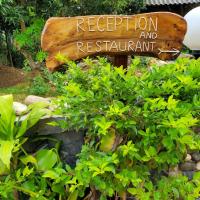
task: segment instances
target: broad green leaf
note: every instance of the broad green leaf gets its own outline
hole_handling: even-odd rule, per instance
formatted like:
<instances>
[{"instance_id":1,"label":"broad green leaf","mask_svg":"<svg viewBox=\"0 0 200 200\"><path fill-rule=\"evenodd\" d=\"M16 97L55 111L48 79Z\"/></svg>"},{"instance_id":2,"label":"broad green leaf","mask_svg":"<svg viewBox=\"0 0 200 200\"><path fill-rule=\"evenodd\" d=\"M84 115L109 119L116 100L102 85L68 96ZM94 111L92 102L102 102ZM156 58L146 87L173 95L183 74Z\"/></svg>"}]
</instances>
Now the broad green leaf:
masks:
<instances>
[{"instance_id":1,"label":"broad green leaf","mask_svg":"<svg viewBox=\"0 0 200 200\"><path fill-rule=\"evenodd\" d=\"M78 196L78 190L76 190L70 194L68 198L68 200L77 200Z\"/></svg>"},{"instance_id":2,"label":"broad green leaf","mask_svg":"<svg viewBox=\"0 0 200 200\"><path fill-rule=\"evenodd\" d=\"M24 188L31 191L35 191L36 187L34 179L30 179L32 180L29 180L23 183L22 186Z\"/></svg>"},{"instance_id":3,"label":"broad green leaf","mask_svg":"<svg viewBox=\"0 0 200 200\"><path fill-rule=\"evenodd\" d=\"M0 160L5 164L8 169L10 169L10 160L12 155L12 151L14 147L14 142L13 140L9 141L10 140L4 141L5 140L0 140Z\"/></svg>"},{"instance_id":4,"label":"broad green leaf","mask_svg":"<svg viewBox=\"0 0 200 200\"><path fill-rule=\"evenodd\" d=\"M23 177L29 176L29 175L33 173L34 169L35 168L30 168L30 170L28 166L26 166L23 170L22 175L23 173Z\"/></svg>"},{"instance_id":5,"label":"broad green leaf","mask_svg":"<svg viewBox=\"0 0 200 200\"><path fill-rule=\"evenodd\" d=\"M44 179L45 178L55 179L59 178L59 174L57 173L53 170L49 170L47 171L43 174Z\"/></svg>"},{"instance_id":6,"label":"broad green leaf","mask_svg":"<svg viewBox=\"0 0 200 200\"><path fill-rule=\"evenodd\" d=\"M17 132L16 138L18 138L24 135L27 130L33 126L45 115L50 114L50 111L47 109L44 108L47 106L47 103L41 102L37 103L34 104L30 106L32 107L29 107L30 111L28 115L25 120L22 121L20 126Z\"/></svg>"},{"instance_id":7,"label":"broad green leaf","mask_svg":"<svg viewBox=\"0 0 200 200\"><path fill-rule=\"evenodd\" d=\"M104 117L102 117L100 118L96 120L95 119L95 124L99 129L99 131L98 132L103 135L106 135L108 133L108 129L112 126L113 122L114 121L106 121L108 120Z\"/></svg>"},{"instance_id":8,"label":"broad green leaf","mask_svg":"<svg viewBox=\"0 0 200 200\"><path fill-rule=\"evenodd\" d=\"M64 196L66 192L65 189L64 185L63 185L59 183L60 184L53 184L52 187L51 186L53 192L59 193L59 194Z\"/></svg>"},{"instance_id":9,"label":"broad green leaf","mask_svg":"<svg viewBox=\"0 0 200 200\"><path fill-rule=\"evenodd\" d=\"M135 195L137 194L137 189L135 188L129 188L128 191L130 194Z\"/></svg>"},{"instance_id":10,"label":"broad green leaf","mask_svg":"<svg viewBox=\"0 0 200 200\"><path fill-rule=\"evenodd\" d=\"M7 140L9 140L13 139L14 127L15 118L16 118L13 108L13 99L12 95L8 95L4 96L0 96L0 139Z\"/></svg>"},{"instance_id":11,"label":"broad green leaf","mask_svg":"<svg viewBox=\"0 0 200 200\"><path fill-rule=\"evenodd\" d=\"M161 200L161 196L160 192L154 192L154 200Z\"/></svg>"},{"instance_id":12,"label":"broad green leaf","mask_svg":"<svg viewBox=\"0 0 200 200\"><path fill-rule=\"evenodd\" d=\"M150 192L153 190L153 186L152 182L148 181L150 182L148 182L145 184L145 188L148 189L149 193Z\"/></svg>"},{"instance_id":13,"label":"broad green leaf","mask_svg":"<svg viewBox=\"0 0 200 200\"><path fill-rule=\"evenodd\" d=\"M195 172L193 177L193 181L194 180L200 181L200 172Z\"/></svg>"},{"instance_id":14,"label":"broad green leaf","mask_svg":"<svg viewBox=\"0 0 200 200\"><path fill-rule=\"evenodd\" d=\"M172 137L166 136L165 136L162 141L162 142L164 146L165 147L170 150L174 147L174 144L172 139L170 138Z\"/></svg>"},{"instance_id":15,"label":"broad green leaf","mask_svg":"<svg viewBox=\"0 0 200 200\"><path fill-rule=\"evenodd\" d=\"M178 140L183 144L190 144L194 143L194 140L192 136L190 135L185 135Z\"/></svg>"},{"instance_id":16,"label":"broad green leaf","mask_svg":"<svg viewBox=\"0 0 200 200\"><path fill-rule=\"evenodd\" d=\"M115 142L116 137L115 132L116 131L112 130L111 131L106 134L107 135L102 136L101 142L100 149L101 150L105 152L111 151Z\"/></svg>"},{"instance_id":17,"label":"broad green leaf","mask_svg":"<svg viewBox=\"0 0 200 200\"><path fill-rule=\"evenodd\" d=\"M168 100L167 106L168 110L171 110L176 108L177 104L179 101L178 101L174 99L173 100L173 95L169 97Z\"/></svg>"},{"instance_id":18,"label":"broad green leaf","mask_svg":"<svg viewBox=\"0 0 200 200\"><path fill-rule=\"evenodd\" d=\"M146 149L145 152L148 157L153 157L157 155L157 152L155 148L156 147L150 146L149 149Z\"/></svg>"},{"instance_id":19,"label":"broad green leaf","mask_svg":"<svg viewBox=\"0 0 200 200\"><path fill-rule=\"evenodd\" d=\"M100 200L107 200L107 198L103 195L101 195Z\"/></svg>"},{"instance_id":20,"label":"broad green leaf","mask_svg":"<svg viewBox=\"0 0 200 200\"><path fill-rule=\"evenodd\" d=\"M172 189L175 199L178 199L180 196L179 192L177 188L172 188Z\"/></svg>"},{"instance_id":21,"label":"broad green leaf","mask_svg":"<svg viewBox=\"0 0 200 200\"><path fill-rule=\"evenodd\" d=\"M37 165L38 169L43 171L52 169L55 164L56 164L58 160L57 153L54 152L56 151L44 149L39 151L36 154Z\"/></svg>"},{"instance_id":22,"label":"broad green leaf","mask_svg":"<svg viewBox=\"0 0 200 200\"><path fill-rule=\"evenodd\" d=\"M28 156L21 157L20 160L21 160L23 164L27 165L28 163L37 164L37 162L36 158L31 155L26 155Z\"/></svg>"},{"instance_id":23,"label":"broad green leaf","mask_svg":"<svg viewBox=\"0 0 200 200\"><path fill-rule=\"evenodd\" d=\"M1 161L1 158L0 160L0 175L5 175L9 173L9 171L5 164Z\"/></svg>"}]
</instances>

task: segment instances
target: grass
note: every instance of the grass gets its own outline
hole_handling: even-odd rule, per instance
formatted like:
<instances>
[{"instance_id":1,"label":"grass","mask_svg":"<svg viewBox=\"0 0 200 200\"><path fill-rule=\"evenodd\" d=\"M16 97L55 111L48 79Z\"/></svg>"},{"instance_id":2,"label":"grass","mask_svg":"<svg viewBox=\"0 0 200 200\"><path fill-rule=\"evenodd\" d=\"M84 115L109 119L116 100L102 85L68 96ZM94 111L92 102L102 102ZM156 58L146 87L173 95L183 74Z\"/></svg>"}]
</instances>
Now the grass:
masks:
<instances>
[{"instance_id":1,"label":"grass","mask_svg":"<svg viewBox=\"0 0 200 200\"><path fill-rule=\"evenodd\" d=\"M29 83L27 82L23 83L21 83L11 87L1 88L0 89L0 95L3 95L12 94L14 98L14 102L15 101L23 102L27 95L29 95L28 88L29 90Z\"/></svg>"},{"instance_id":2,"label":"grass","mask_svg":"<svg viewBox=\"0 0 200 200\"><path fill-rule=\"evenodd\" d=\"M25 99L28 95L36 95L31 93L30 92L30 88L32 84L31 81L26 81L28 82L21 83L11 87L0 88L0 96L2 95L6 95L11 94L13 95L14 101L21 102L23 103ZM53 88L51 88L49 92L44 94L45 95L40 95L38 96L46 97L53 96L57 96L57 94Z\"/></svg>"}]
</instances>

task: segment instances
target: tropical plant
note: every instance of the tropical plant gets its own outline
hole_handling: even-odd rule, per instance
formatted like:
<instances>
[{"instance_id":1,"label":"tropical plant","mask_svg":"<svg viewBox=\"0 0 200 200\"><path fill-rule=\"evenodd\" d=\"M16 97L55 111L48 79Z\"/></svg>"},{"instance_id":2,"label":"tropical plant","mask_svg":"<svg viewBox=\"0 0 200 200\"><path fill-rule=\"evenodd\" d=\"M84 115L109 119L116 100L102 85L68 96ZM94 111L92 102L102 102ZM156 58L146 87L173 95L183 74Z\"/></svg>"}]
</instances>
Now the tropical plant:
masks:
<instances>
[{"instance_id":1,"label":"tropical plant","mask_svg":"<svg viewBox=\"0 0 200 200\"><path fill-rule=\"evenodd\" d=\"M141 10L145 8L145 4L143 0L117 0L113 1L107 0L94 0L96 1L90 0L73 0L69 3L71 11L70 13L69 7L63 7L64 12L66 12L66 14L77 15L82 15L101 14L132 14L140 12ZM64 2L63 0L63 4L64 6Z\"/></svg>"},{"instance_id":2,"label":"tropical plant","mask_svg":"<svg viewBox=\"0 0 200 200\"><path fill-rule=\"evenodd\" d=\"M49 87L48 81L47 83L43 77L39 75L40 76L36 76L33 80L29 89L29 93L31 94L38 95L43 95L47 94L50 90L50 85Z\"/></svg>"},{"instance_id":3,"label":"tropical plant","mask_svg":"<svg viewBox=\"0 0 200 200\"><path fill-rule=\"evenodd\" d=\"M12 38L13 30L15 30L18 26L19 22L22 17L23 10L17 4L14 0L0 0L0 38L2 38L0 41L0 46L2 50L5 42L6 50L7 52L5 53L8 58L11 65L13 66L13 55L12 57L13 51Z\"/></svg>"},{"instance_id":4,"label":"tropical plant","mask_svg":"<svg viewBox=\"0 0 200 200\"><path fill-rule=\"evenodd\" d=\"M38 51L40 53L40 38L42 30L44 23L48 18L53 17L62 17L82 15L103 14L132 14L140 12L145 6L144 0L117 0L113 1L103 0L39 0L41 1L31 0L27 1L23 0L0 0L0 41L2 44L6 43L7 52L4 52L9 59L11 65L21 66L24 62L20 60L28 60L29 64L32 68L37 68L41 66L40 61L36 59Z\"/></svg>"},{"instance_id":5,"label":"tropical plant","mask_svg":"<svg viewBox=\"0 0 200 200\"><path fill-rule=\"evenodd\" d=\"M44 24L44 20L40 18L41 19L35 19L33 23L22 32L18 31L15 31L15 35L14 33L16 45L17 48L22 54L26 59L30 67L33 69L39 68L46 55L45 53L40 50L40 40L41 34Z\"/></svg>"},{"instance_id":6,"label":"tropical plant","mask_svg":"<svg viewBox=\"0 0 200 200\"><path fill-rule=\"evenodd\" d=\"M23 137L27 130L37 123L41 117L45 115L47 111L48 110L44 109L46 105L44 103L35 105L37 104L32 105L29 109L29 112L25 119L21 119L20 117L17 118L14 111L13 106L13 98L11 95L1 96L0 99L0 174L4 174L9 173L11 164L10 165L11 159L14 154L17 155L20 150L22 150L22 144L26 142L27 138ZM15 164L14 160L18 158L17 157L13 157L13 161Z\"/></svg>"},{"instance_id":7,"label":"tropical plant","mask_svg":"<svg viewBox=\"0 0 200 200\"><path fill-rule=\"evenodd\" d=\"M57 113L65 116L67 123L64 120L59 122L59 126L71 129L83 129L87 130L86 138L87 142L83 148L76 166L73 173L71 180L67 182L71 195L83 197L89 187L91 192L89 195L91 199L107 199L110 197L118 198L120 196L124 199L133 196L139 199L195 199L199 194L200 189L199 180L195 179L192 183L186 177L180 176L173 178L168 177L168 168L177 165L184 160L187 153L187 149L200 150L200 139L199 135L195 133L195 127L199 127L200 111L200 60L178 59L175 63L166 65L160 68L156 66L145 72L139 76L136 75L140 65L140 60L136 58L128 69L118 68L114 67L103 58L99 58L99 62L93 62L89 59L84 60L88 66L88 70L83 70L73 62L68 62L68 68L65 76L66 80L65 93L58 99L57 103L59 106ZM162 191L163 184L168 184L170 188L164 187L165 192Z\"/></svg>"},{"instance_id":8,"label":"tropical plant","mask_svg":"<svg viewBox=\"0 0 200 200\"><path fill-rule=\"evenodd\" d=\"M83 70L75 63L69 60L66 73L58 78L66 83L62 85L62 95L55 100L56 108L55 114L61 115L66 119L52 124L65 128L85 131L85 141L74 168L62 163L58 154L59 148L49 149L45 148L28 155L21 145L26 141L24 130L31 126L28 119L19 123L14 123L15 116L11 107L7 108L6 103L12 105L10 97L2 97L0 110L3 117L0 122L0 141L3 145L0 149L8 154L0 154L1 164L0 169L4 169L4 176L0 176L0 197L4 200L11 199L52 200L101 199L99 200L113 199L164 200L172 199L177 200L195 200L200 195L200 172L196 172L191 180L179 173L174 176L170 175L169 168L176 166L185 159L188 150L200 150L200 137L198 133L200 122L200 60L179 59L175 62L161 67L153 66L145 70L139 59L134 59L132 65L126 69L114 67L103 58L99 58L98 63L86 58L87 69ZM37 108L29 108L36 111L32 116L35 120L41 111ZM44 72L46 76L53 82L54 76Z\"/></svg>"}]
</instances>

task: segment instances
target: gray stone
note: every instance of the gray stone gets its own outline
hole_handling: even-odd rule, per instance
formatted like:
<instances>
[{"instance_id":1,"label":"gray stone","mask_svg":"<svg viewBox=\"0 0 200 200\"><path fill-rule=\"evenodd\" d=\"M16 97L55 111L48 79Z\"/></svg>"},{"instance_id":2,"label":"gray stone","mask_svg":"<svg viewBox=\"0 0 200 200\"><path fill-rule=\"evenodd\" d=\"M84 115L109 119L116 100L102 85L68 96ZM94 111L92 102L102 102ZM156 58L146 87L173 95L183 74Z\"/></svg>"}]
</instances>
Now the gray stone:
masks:
<instances>
[{"instance_id":1,"label":"gray stone","mask_svg":"<svg viewBox=\"0 0 200 200\"><path fill-rule=\"evenodd\" d=\"M19 116L25 114L28 110L27 106L21 103L17 102L13 102L13 108L15 112L16 115Z\"/></svg>"},{"instance_id":2,"label":"gray stone","mask_svg":"<svg viewBox=\"0 0 200 200\"><path fill-rule=\"evenodd\" d=\"M183 171L182 173L183 175L188 177L189 180L192 180L193 179L194 171Z\"/></svg>"},{"instance_id":3,"label":"gray stone","mask_svg":"<svg viewBox=\"0 0 200 200\"><path fill-rule=\"evenodd\" d=\"M149 60L149 64L147 65L151 66L155 65L158 66L162 66L168 64L168 62L160 60L156 58L152 58Z\"/></svg>"},{"instance_id":4,"label":"gray stone","mask_svg":"<svg viewBox=\"0 0 200 200\"><path fill-rule=\"evenodd\" d=\"M175 177L181 174L181 172L178 167L179 166L174 166L176 167L170 168L169 169L168 175L174 177Z\"/></svg>"},{"instance_id":5,"label":"gray stone","mask_svg":"<svg viewBox=\"0 0 200 200\"><path fill-rule=\"evenodd\" d=\"M187 153L191 155L197 151L193 149L191 149L193 150L189 149L188 148Z\"/></svg>"},{"instance_id":6,"label":"gray stone","mask_svg":"<svg viewBox=\"0 0 200 200\"><path fill-rule=\"evenodd\" d=\"M82 146L84 143L84 139L85 131L83 130L78 132L73 130L68 131L64 130L57 126L52 126L47 123L49 123L61 120L65 120L65 118L63 117L53 116L55 117L46 118L42 119L33 127L29 130L28 130L26 134L29 138L28 142L25 143L24 147L27 152L32 154L39 150L39 149L46 148L54 148L56 144L60 146L59 151L60 156L62 161L70 165L71 166L75 166L75 165L77 158L77 154L80 153Z\"/></svg>"},{"instance_id":7,"label":"gray stone","mask_svg":"<svg viewBox=\"0 0 200 200\"><path fill-rule=\"evenodd\" d=\"M186 161L191 161L192 160L192 156L189 154L187 154L185 160Z\"/></svg>"},{"instance_id":8,"label":"gray stone","mask_svg":"<svg viewBox=\"0 0 200 200\"><path fill-rule=\"evenodd\" d=\"M192 159L197 162L200 161L200 152L196 152L192 154Z\"/></svg>"},{"instance_id":9,"label":"gray stone","mask_svg":"<svg viewBox=\"0 0 200 200\"><path fill-rule=\"evenodd\" d=\"M181 53L179 56L179 58L185 58L194 59L195 57L193 55L184 53Z\"/></svg>"},{"instance_id":10,"label":"gray stone","mask_svg":"<svg viewBox=\"0 0 200 200\"><path fill-rule=\"evenodd\" d=\"M35 133L30 136L29 135L29 140L25 143L23 147L28 153L33 154L37 151L44 148L51 149L51 148L55 148L55 146L59 146L59 154L62 162L69 164L72 167L74 167L76 163L77 159L77 154L81 153L82 146L84 143L84 138L85 132L83 131L77 132L72 130L70 131L66 131L62 133L60 133L49 135L39 135Z\"/></svg>"},{"instance_id":11,"label":"gray stone","mask_svg":"<svg viewBox=\"0 0 200 200\"><path fill-rule=\"evenodd\" d=\"M192 162L187 162L180 164L180 169L183 171L192 171L196 170L196 163Z\"/></svg>"},{"instance_id":12,"label":"gray stone","mask_svg":"<svg viewBox=\"0 0 200 200\"><path fill-rule=\"evenodd\" d=\"M50 99L49 98L45 98L38 96L30 95L26 97L25 101L24 101L26 105L30 105L34 103L41 102L47 103L47 106L50 102Z\"/></svg>"},{"instance_id":13,"label":"gray stone","mask_svg":"<svg viewBox=\"0 0 200 200\"><path fill-rule=\"evenodd\" d=\"M199 161L196 165L196 168L199 172L200 170L200 163Z\"/></svg>"},{"instance_id":14,"label":"gray stone","mask_svg":"<svg viewBox=\"0 0 200 200\"><path fill-rule=\"evenodd\" d=\"M192 128L195 133L200 135L200 127L198 126Z\"/></svg>"},{"instance_id":15,"label":"gray stone","mask_svg":"<svg viewBox=\"0 0 200 200\"><path fill-rule=\"evenodd\" d=\"M59 120L65 120L65 118L63 117L59 117L53 116L51 117L45 117L42 119L34 126L29 130L27 132L28 135L31 135L37 133L37 135L51 135L65 132L67 130L64 130L58 126L55 126L49 125L49 123L61 121Z\"/></svg>"},{"instance_id":16,"label":"gray stone","mask_svg":"<svg viewBox=\"0 0 200 200\"><path fill-rule=\"evenodd\" d=\"M66 163L70 164L71 166L75 166L77 158L77 154L81 152L82 146L84 143L84 131L77 132L75 131L66 131L66 132L58 134L53 135L53 137L61 142L61 146L60 151L61 160L65 162Z\"/></svg>"}]
</instances>

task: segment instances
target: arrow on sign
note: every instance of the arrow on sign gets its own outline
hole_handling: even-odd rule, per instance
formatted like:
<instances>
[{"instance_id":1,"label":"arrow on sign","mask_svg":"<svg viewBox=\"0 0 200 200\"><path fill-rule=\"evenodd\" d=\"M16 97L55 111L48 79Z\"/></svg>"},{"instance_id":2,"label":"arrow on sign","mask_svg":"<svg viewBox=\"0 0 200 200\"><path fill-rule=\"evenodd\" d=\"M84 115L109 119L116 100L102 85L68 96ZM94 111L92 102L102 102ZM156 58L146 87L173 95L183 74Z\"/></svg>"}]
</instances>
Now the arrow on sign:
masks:
<instances>
[{"instance_id":1,"label":"arrow on sign","mask_svg":"<svg viewBox=\"0 0 200 200\"><path fill-rule=\"evenodd\" d=\"M180 51L174 48L171 50L166 50L158 49L159 51L158 55L159 54L160 55L162 53L173 53L173 57L174 56L180 53Z\"/></svg>"}]
</instances>

